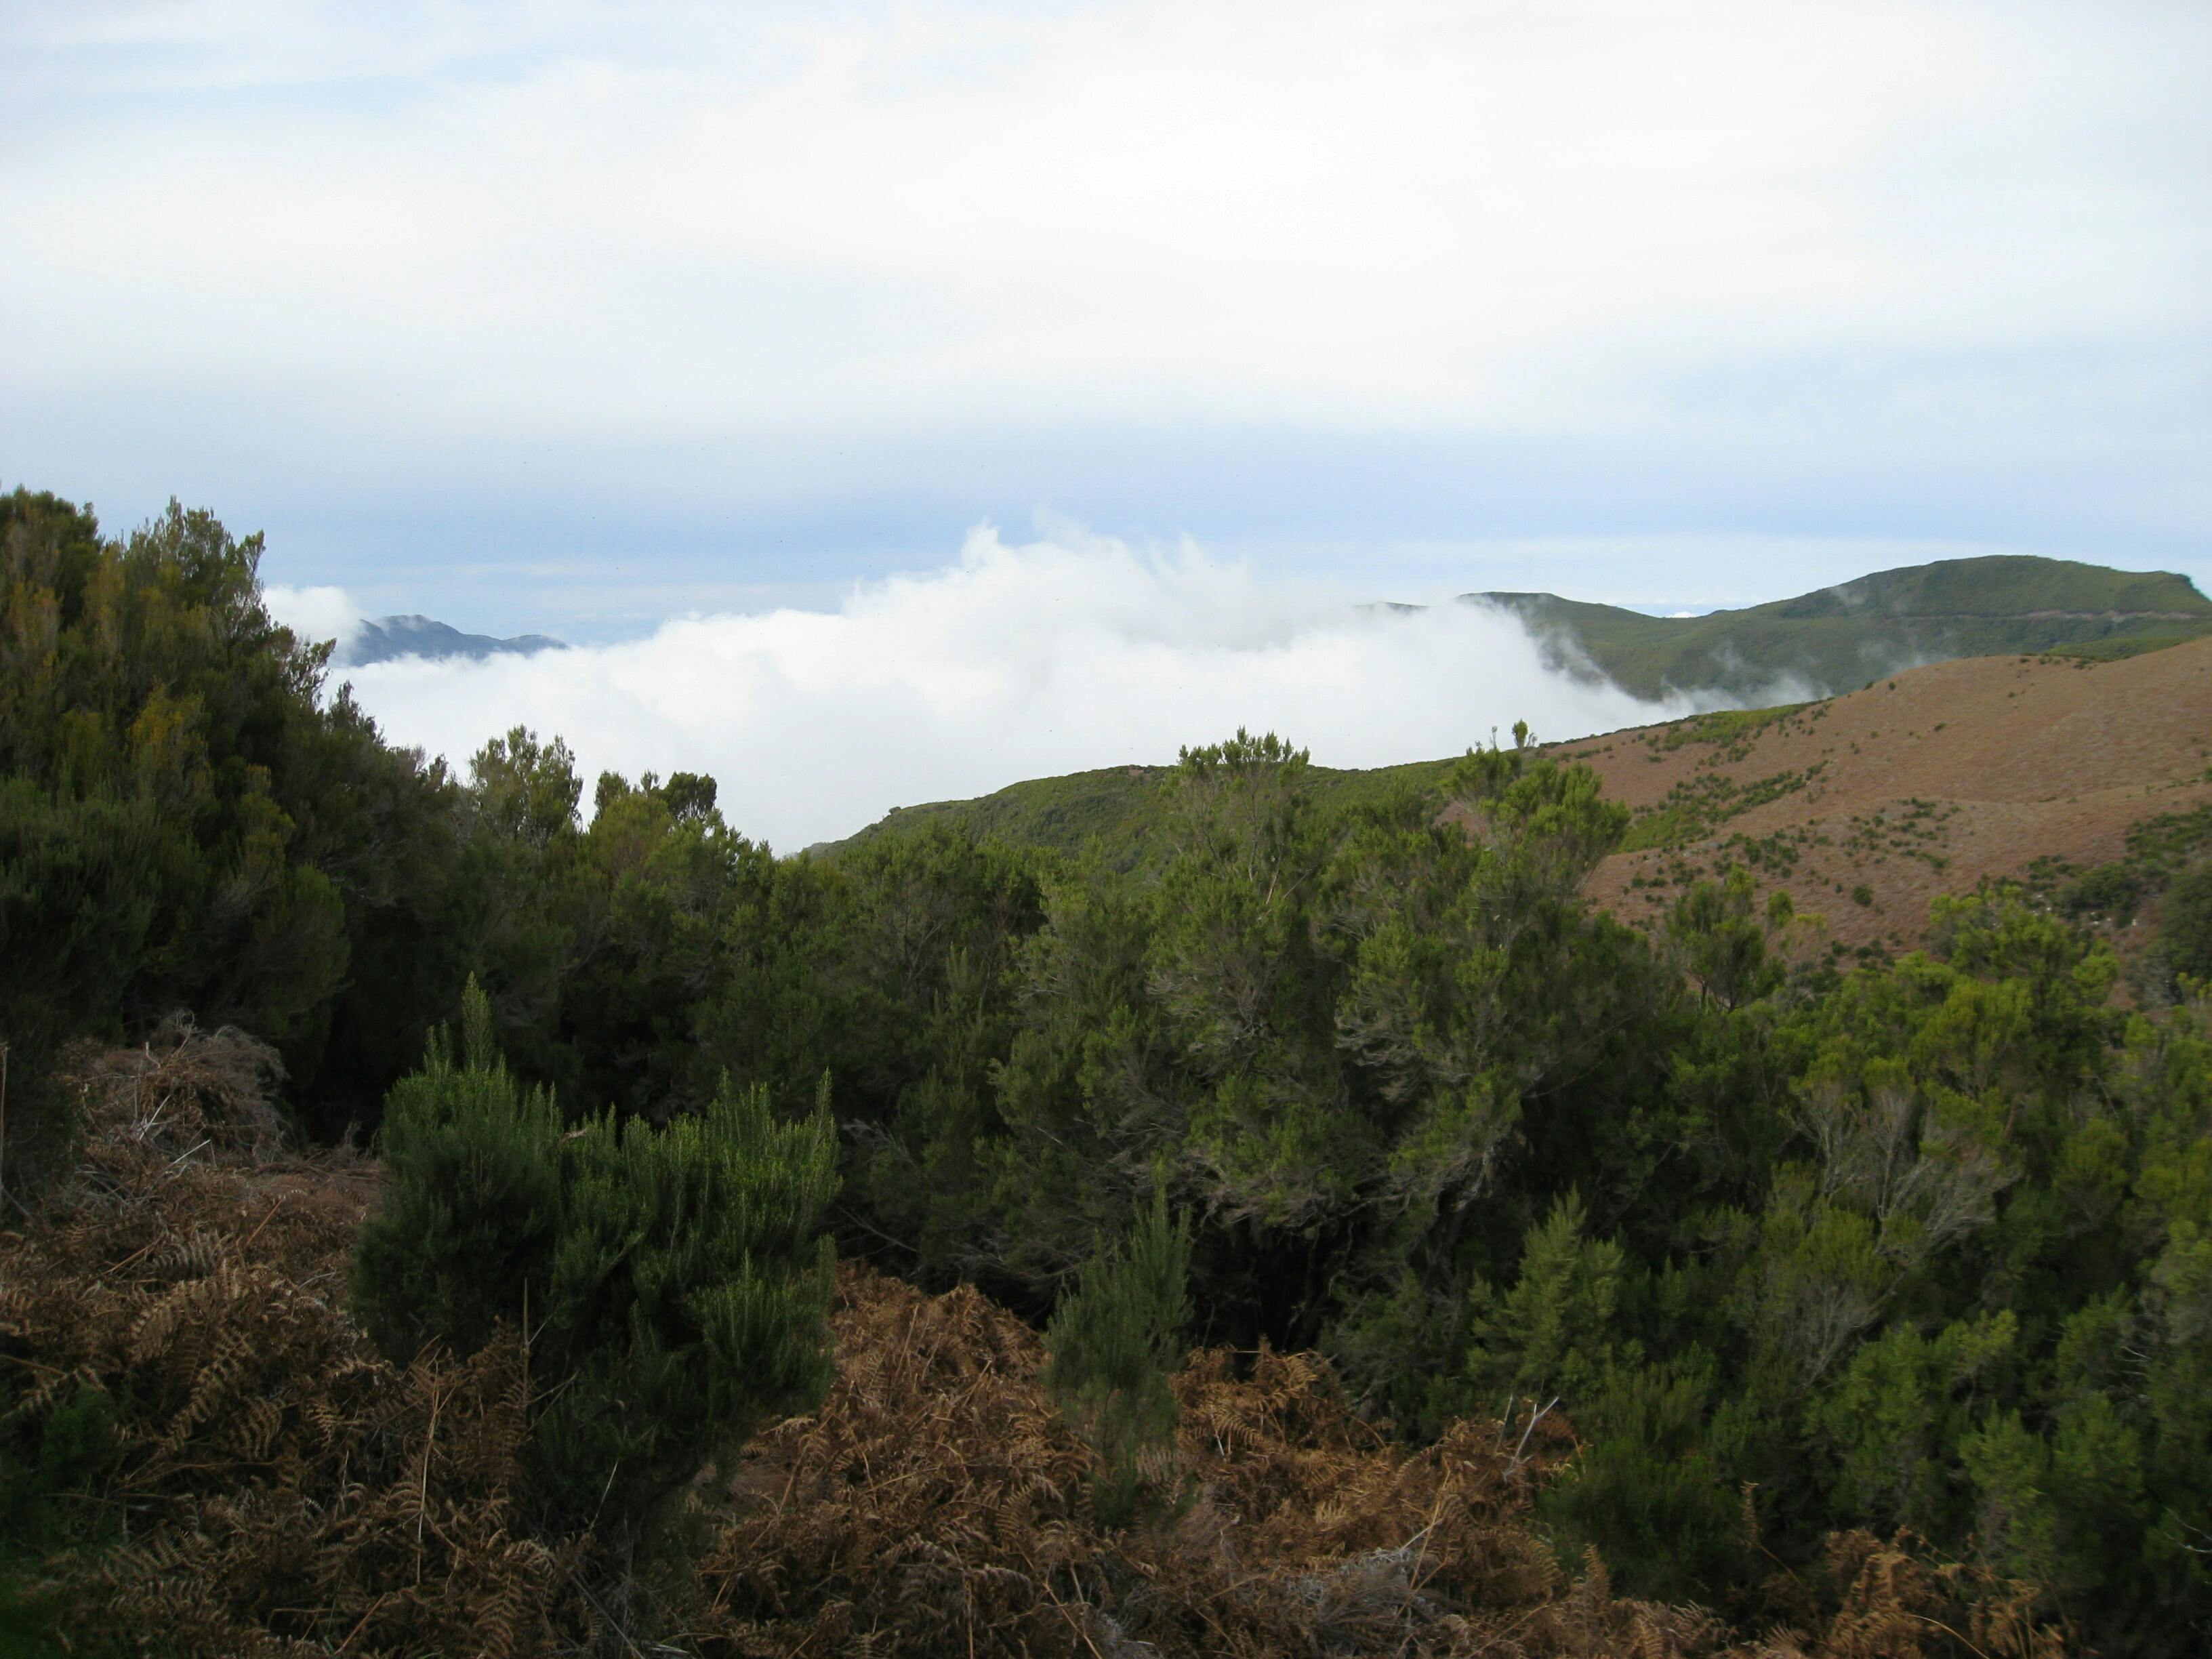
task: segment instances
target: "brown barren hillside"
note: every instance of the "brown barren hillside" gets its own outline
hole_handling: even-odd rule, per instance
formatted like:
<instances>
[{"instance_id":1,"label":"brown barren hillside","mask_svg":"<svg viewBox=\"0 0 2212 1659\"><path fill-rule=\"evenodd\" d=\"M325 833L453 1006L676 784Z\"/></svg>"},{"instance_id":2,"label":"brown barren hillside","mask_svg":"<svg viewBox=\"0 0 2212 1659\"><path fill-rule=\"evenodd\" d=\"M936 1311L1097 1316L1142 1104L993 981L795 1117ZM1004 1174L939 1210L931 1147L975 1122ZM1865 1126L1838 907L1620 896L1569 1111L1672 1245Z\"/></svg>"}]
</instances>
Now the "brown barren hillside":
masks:
<instances>
[{"instance_id":1,"label":"brown barren hillside","mask_svg":"<svg viewBox=\"0 0 2212 1659\"><path fill-rule=\"evenodd\" d=\"M1592 765L1611 794L1638 811L1627 842L1592 878L1590 896L1630 921L1653 921L1691 881L1741 863L1765 891L1783 887L1844 946L1908 947L1919 942L1930 899L2020 872L2039 857L2090 866L2120 855L2130 825L2212 799L2212 639L2115 661L2008 657L1960 659L1903 672L1856 693L1786 710L1717 714L1558 745L1554 752Z\"/></svg>"}]
</instances>

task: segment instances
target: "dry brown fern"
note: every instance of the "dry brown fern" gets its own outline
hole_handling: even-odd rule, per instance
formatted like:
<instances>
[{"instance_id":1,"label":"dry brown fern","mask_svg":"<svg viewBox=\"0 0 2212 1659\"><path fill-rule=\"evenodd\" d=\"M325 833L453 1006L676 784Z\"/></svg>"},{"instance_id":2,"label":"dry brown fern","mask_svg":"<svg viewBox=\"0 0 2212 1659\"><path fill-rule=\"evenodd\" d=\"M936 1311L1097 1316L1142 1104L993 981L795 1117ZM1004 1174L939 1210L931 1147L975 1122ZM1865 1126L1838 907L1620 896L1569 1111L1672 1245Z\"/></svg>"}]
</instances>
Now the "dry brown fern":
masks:
<instances>
[{"instance_id":1,"label":"dry brown fern","mask_svg":"<svg viewBox=\"0 0 2212 1659\"><path fill-rule=\"evenodd\" d=\"M1570 1574L1528 1525L1534 1494L1574 1447L1567 1425L1548 1418L1527 1437L1466 1421L1419 1451L1395 1443L1353 1415L1324 1363L1312 1355L1196 1353L1174 1383L1182 1410L1176 1457L1188 1499L1169 1525L1109 1535L1090 1513L1087 1451L1055 1418L1038 1378L1043 1356L1035 1334L969 1290L934 1298L861 1268L842 1269L835 1316L840 1377L820 1410L760 1436L714 1501L727 1515L699 1569L703 1605L693 1630L704 1652L728 1656L1091 1655L1101 1659L1332 1655L1579 1659L2057 1659L2057 1636L2032 1617L2032 1595L1931 1560L1911 1540L1838 1540L1826 1595L1807 1601L1808 1637L1785 1632L1747 1643L1712 1613L1620 1597L1595 1555Z\"/></svg>"},{"instance_id":2,"label":"dry brown fern","mask_svg":"<svg viewBox=\"0 0 2212 1659\"><path fill-rule=\"evenodd\" d=\"M96 1485L69 1506L73 1537L106 1547L58 1550L46 1570L65 1638L161 1637L164 1650L189 1655L540 1655L571 1644L590 1628L570 1589L574 1557L519 1535L512 1523L526 1419L526 1358L516 1340L498 1341L464 1364L431 1354L403 1371L372 1352L343 1306L349 1250L374 1178L357 1160L283 1154L261 1088L274 1081L273 1056L233 1032L206 1036L173 1023L161 1042L117 1054L81 1056L76 1080L88 1103L81 1170L31 1226L0 1237L0 1356L15 1385L0 1435L33 1446L44 1420L82 1390L98 1390L112 1406L112 1443Z\"/></svg>"},{"instance_id":3,"label":"dry brown fern","mask_svg":"<svg viewBox=\"0 0 2212 1659\"><path fill-rule=\"evenodd\" d=\"M1989 1659L2059 1659L2064 1646L2057 1631L2037 1614L2035 1589L1972 1565L1936 1559L1909 1533L1886 1540L1861 1530L1835 1534L1829 1540L1826 1565L1828 1578L1839 1592L1838 1604L1814 1652L1822 1659L1936 1659L1962 1651L1987 1655Z\"/></svg>"}]
</instances>

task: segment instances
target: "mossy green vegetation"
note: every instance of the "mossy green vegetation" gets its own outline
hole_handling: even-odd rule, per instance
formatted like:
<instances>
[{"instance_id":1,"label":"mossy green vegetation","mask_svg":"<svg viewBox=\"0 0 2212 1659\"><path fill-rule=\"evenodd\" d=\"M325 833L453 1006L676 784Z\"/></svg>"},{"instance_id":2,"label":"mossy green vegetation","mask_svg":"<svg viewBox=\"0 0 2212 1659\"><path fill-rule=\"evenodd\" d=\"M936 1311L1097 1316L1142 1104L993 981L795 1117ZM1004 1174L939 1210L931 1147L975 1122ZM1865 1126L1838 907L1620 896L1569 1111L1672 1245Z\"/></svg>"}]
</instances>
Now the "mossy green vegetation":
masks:
<instances>
[{"instance_id":1,"label":"mossy green vegetation","mask_svg":"<svg viewBox=\"0 0 2212 1659\"><path fill-rule=\"evenodd\" d=\"M1073 855L1093 852L1112 867L1124 872L1155 864L1165 853L1158 836L1160 797L1176 776L1173 767L1131 765L1018 782L985 797L900 807L845 840L808 849L816 856L835 859L878 839L929 826L954 827L964 834ZM1437 793L1454 763L1449 758L1374 769L1307 768L1307 787L1332 807L1347 807L1406 788Z\"/></svg>"}]
</instances>

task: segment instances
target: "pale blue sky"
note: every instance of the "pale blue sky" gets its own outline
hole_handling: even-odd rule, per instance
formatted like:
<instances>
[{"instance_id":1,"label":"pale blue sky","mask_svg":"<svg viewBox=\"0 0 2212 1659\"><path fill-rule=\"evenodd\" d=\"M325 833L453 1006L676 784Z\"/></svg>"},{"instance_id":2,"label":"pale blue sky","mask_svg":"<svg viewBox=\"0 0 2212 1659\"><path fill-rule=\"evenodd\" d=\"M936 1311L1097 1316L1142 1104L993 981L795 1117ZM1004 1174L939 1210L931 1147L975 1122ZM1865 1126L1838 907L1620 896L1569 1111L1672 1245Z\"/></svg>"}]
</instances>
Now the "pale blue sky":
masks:
<instances>
[{"instance_id":1,"label":"pale blue sky","mask_svg":"<svg viewBox=\"0 0 2212 1659\"><path fill-rule=\"evenodd\" d=\"M0 477L93 500L118 528L176 495L270 536L273 580L342 586L367 611L421 610L472 628L622 638L678 612L831 604L856 580L945 566L981 521L1024 537L1041 511L1139 544L1188 537L1258 573L1399 599L1537 586L1656 608L1752 601L1947 552L2026 550L2212 574L2212 5L1619 0L1613 3L897 5L18 3L0 5L11 96L0 107Z\"/></svg>"}]
</instances>

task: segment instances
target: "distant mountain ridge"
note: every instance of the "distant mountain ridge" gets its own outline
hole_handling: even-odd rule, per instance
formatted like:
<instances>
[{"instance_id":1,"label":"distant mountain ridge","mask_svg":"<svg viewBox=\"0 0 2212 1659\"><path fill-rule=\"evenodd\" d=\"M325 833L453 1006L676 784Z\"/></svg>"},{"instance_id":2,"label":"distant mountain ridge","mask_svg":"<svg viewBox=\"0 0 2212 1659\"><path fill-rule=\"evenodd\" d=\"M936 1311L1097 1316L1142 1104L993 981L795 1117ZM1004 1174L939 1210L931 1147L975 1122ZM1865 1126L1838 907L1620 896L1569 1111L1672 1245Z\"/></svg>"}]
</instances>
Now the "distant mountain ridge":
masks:
<instances>
[{"instance_id":1,"label":"distant mountain ridge","mask_svg":"<svg viewBox=\"0 0 2212 1659\"><path fill-rule=\"evenodd\" d=\"M363 622L356 634L342 644L333 660L341 666L356 666L411 657L436 660L459 658L480 660L495 654L533 654L544 651L568 649L565 642L547 635L530 635L507 638L465 633L446 623L419 614L389 616Z\"/></svg>"},{"instance_id":2,"label":"distant mountain ridge","mask_svg":"<svg viewBox=\"0 0 2212 1659\"><path fill-rule=\"evenodd\" d=\"M1790 599L1698 617L1658 617L1544 592L1481 592L1460 595L1460 603L1492 605L1521 618L1558 667L1586 678L1607 679L1638 697L1704 693L1739 703L1767 703L1842 694L1902 669L1965 657L2058 651L2100 657L2123 656L2212 632L2212 605L2185 576L2164 572L2135 573L2032 556L1989 556L1886 570Z\"/></svg>"}]
</instances>

